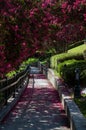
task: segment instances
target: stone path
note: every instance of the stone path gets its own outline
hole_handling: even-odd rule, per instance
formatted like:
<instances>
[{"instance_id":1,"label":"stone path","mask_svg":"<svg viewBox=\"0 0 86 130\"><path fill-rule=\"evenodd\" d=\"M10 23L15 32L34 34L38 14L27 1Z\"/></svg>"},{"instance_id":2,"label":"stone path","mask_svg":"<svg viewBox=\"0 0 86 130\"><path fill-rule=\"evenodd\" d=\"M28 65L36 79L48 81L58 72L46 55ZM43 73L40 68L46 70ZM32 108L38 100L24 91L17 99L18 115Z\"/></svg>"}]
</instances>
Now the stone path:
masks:
<instances>
[{"instance_id":1,"label":"stone path","mask_svg":"<svg viewBox=\"0 0 86 130\"><path fill-rule=\"evenodd\" d=\"M31 78L28 85L20 99L16 105L12 110L7 116L4 120L1 125L0 130L70 130L69 126L68 128L68 124L69 124L63 108L59 98L58 92L54 89L50 82L46 79L44 75L40 74L34 74L34 80L35 82L33 87L32 83L33 85L32 81L33 81Z\"/></svg>"}]
</instances>

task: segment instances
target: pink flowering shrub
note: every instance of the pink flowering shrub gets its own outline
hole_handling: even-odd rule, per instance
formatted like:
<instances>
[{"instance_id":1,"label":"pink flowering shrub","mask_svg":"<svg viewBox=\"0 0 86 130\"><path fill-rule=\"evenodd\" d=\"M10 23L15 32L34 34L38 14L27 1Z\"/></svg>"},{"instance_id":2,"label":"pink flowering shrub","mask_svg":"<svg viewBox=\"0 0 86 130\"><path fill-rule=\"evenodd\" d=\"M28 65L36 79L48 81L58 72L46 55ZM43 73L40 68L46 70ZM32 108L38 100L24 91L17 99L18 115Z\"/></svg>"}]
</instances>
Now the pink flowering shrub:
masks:
<instances>
[{"instance_id":1,"label":"pink flowering shrub","mask_svg":"<svg viewBox=\"0 0 86 130\"><path fill-rule=\"evenodd\" d=\"M44 53L45 49L55 47L53 48L58 49L58 45L62 47L62 43L65 46L70 43L84 39L86 36L86 0L68 0L64 1L50 0L33 0L35 1L29 0L0 0L0 43L4 45L4 48L1 45L0 48L4 49L0 49L0 77L4 77L3 76L6 72L11 70L14 69L20 65L22 61L27 59L29 57L33 56L36 52L40 50Z\"/></svg>"}]
</instances>

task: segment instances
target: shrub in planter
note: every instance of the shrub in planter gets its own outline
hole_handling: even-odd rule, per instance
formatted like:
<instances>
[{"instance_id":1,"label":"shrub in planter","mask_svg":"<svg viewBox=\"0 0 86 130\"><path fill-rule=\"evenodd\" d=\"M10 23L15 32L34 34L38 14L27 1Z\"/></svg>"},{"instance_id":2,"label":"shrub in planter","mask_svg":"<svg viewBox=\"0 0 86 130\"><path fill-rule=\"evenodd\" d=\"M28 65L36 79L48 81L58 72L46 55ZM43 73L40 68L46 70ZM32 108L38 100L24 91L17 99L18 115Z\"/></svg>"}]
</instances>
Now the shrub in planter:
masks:
<instances>
[{"instance_id":1,"label":"shrub in planter","mask_svg":"<svg viewBox=\"0 0 86 130\"><path fill-rule=\"evenodd\" d=\"M79 61L75 60L70 60L66 61L62 63L59 64L57 70L65 81L67 83L71 85L74 85L75 83L75 69L78 68L79 68L80 72L81 73L86 67L86 61L82 60Z\"/></svg>"}]
</instances>

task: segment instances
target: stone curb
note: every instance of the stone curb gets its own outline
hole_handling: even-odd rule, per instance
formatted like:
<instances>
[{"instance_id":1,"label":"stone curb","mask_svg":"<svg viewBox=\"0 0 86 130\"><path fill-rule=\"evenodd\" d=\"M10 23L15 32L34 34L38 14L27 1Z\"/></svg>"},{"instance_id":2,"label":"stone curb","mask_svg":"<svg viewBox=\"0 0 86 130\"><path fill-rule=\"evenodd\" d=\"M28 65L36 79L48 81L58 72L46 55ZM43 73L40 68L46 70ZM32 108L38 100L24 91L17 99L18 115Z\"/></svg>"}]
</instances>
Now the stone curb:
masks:
<instances>
[{"instance_id":1,"label":"stone curb","mask_svg":"<svg viewBox=\"0 0 86 130\"><path fill-rule=\"evenodd\" d=\"M72 99L68 90L66 86L62 80L62 79L59 78L55 76L53 71L52 69L48 69L48 76L47 76L48 78L55 88L59 93L60 98L66 113L66 114L69 119L70 123L70 129L73 130L86 130L86 118L83 116L78 107Z\"/></svg>"}]
</instances>

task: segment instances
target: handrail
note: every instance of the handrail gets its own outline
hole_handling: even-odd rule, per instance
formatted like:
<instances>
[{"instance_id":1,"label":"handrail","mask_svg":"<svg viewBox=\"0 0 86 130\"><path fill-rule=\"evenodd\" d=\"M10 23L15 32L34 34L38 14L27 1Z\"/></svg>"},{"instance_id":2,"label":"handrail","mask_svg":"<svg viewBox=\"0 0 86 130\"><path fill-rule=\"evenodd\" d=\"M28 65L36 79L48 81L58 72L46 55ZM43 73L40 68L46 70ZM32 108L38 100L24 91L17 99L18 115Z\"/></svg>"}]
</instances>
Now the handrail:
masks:
<instances>
[{"instance_id":1,"label":"handrail","mask_svg":"<svg viewBox=\"0 0 86 130\"><path fill-rule=\"evenodd\" d=\"M39 64L38 62L39 66L38 64L39 68L44 75L45 73L45 75L47 79L47 75L48 67L47 66L39 62Z\"/></svg>"},{"instance_id":2,"label":"handrail","mask_svg":"<svg viewBox=\"0 0 86 130\"><path fill-rule=\"evenodd\" d=\"M29 73L28 69L29 71L29 66L27 66L27 68L19 73L17 73L14 77L10 78L1 79L0 81L0 85L3 86L1 87L0 88L1 91L2 87L9 85L15 82L17 81L15 80L17 80L24 75L26 74L24 73ZM9 83L10 80L12 83ZM13 81L12 82L12 80L13 80ZM4 86L3 85L4 83ZM5 86L5 84L6 84L6 85Z\"/></svg>"},{"instance_id":3,"label":"handrail","mask_svg":"<svg viewBox=\"0 0 86 130\"><path fill-rule=\"evenodd\" d=\"M4 79L0 80L0 86L1 84L0 89L0 94L3 95L2 100L3 98L2 103L0 100L0 105L1 107L3 102L4 102L3 106L7 104L7 101L9 98L10 97L13 95L14 98L15 96L16 89L17 90L20 88L26 77L28 77L27 82L28 84L29 79L28 75L30 71L29 70L29 66L27 66L27 68L23 71L19 73L16 73L18 74L13 77L14 78Z\"/></svg>"},{"instance_id":4,"label":"handrail","mask_svg":"<svg viewBox=\"0 0 86 130\"><path fill-rule=\"evenodd\" d=\"M9 85L8 85L5 87L1 89L0 88L0 92L2 92L15 85L24 77L26 77L24 76L28 73L25 73L24 75L20 77L14 82Z\"/></svg>"}]
</instances>

